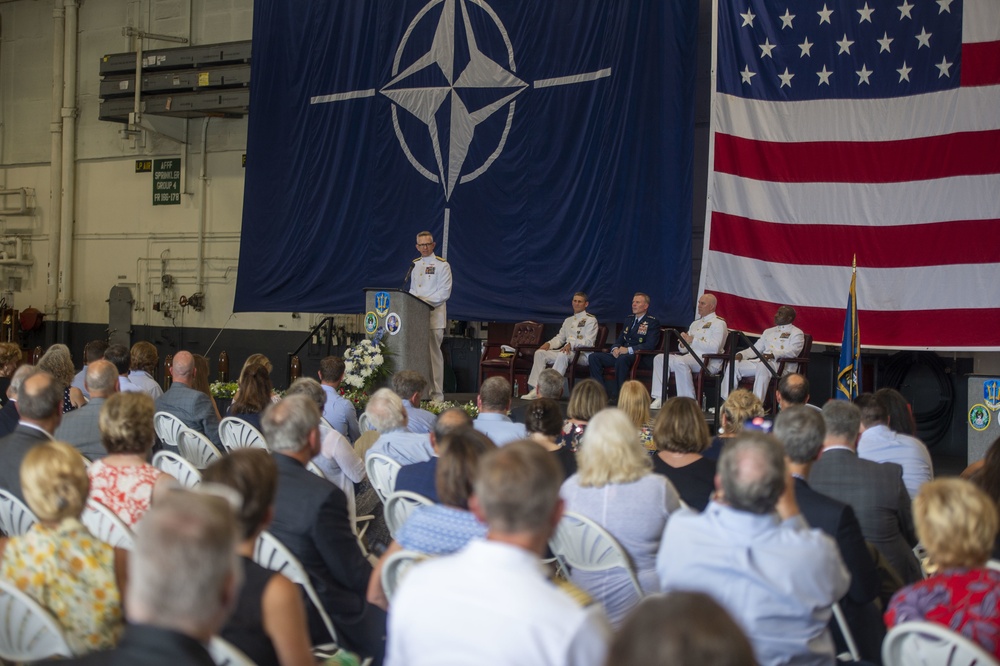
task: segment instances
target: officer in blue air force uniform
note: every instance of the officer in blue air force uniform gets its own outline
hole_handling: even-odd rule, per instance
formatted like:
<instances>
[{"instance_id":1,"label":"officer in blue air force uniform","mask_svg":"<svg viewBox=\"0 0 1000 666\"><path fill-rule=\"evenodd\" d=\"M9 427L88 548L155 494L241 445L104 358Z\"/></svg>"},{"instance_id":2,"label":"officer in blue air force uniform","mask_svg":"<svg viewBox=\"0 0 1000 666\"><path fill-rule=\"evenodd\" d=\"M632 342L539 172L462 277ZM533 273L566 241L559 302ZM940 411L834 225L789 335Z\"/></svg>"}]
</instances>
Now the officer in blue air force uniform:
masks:
<instances>
[{"instance_id":1,"label":"officer in blue air force uniform","mask_svg":"<svg viewBox=\"0 0 1000 666\"><path fill-rule=\"evenodd\" d=\"M622 331L614 343L610 352L595 352L589 356L590 377L602 383L605 368L614 366L615 370L615 381L609 393L609 397L616 401L621 385L629 378L629 372L634 361L636 351L657 349L660 339L660 325L657 319L648 314L650 300L648 294L637 292L632 300L632 315L628 318Z\"/></svg>"}]
</instances>

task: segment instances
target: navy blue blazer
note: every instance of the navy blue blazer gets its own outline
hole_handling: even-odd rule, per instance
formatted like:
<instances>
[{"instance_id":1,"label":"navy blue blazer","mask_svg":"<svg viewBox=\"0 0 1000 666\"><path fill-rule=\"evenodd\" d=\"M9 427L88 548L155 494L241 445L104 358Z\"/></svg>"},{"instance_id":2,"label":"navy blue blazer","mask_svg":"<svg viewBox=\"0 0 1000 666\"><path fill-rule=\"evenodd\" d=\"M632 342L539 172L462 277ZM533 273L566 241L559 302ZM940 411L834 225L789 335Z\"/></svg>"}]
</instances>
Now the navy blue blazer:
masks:
<instances>
[{"instance_id":1,"label":"navy blue blazer","mask_svg":"<svg viewBox=\"0 0 1000 666\"><path fill-rule=\"evenodd\" d=\"M655 318L647 313L637 324L635 315L630 315L626 321L623 329L612 346L617 347L630 347L634 350L652 350L657 348L660 340L660 322Z\"/></svg>"}]
</instances>

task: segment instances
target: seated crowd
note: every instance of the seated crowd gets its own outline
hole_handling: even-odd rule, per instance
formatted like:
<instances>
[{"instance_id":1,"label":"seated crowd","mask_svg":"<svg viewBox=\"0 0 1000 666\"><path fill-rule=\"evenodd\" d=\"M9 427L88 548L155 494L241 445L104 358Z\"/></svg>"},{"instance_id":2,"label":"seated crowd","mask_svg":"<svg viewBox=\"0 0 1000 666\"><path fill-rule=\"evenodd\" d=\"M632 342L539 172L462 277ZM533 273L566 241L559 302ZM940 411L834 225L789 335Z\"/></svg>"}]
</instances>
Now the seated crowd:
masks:
<instances>
[{"instance_id":1,"label":"seated crowd","mask_svg":"<svg viewBox=\"0 0 1000 666\"><path fill-rule=\"evenodd\" d=\"M474 420L459 406L435 415L419 407L428 382L405 368L369 397L362 419L340 392L346 365L338 356L322 359L317 379L299 378L279 397L273 389L267 357L248 358L227 414L256 429L268 449L222 447L219 409L207 388L205 361L184 350L174 355L166 392L155 383L156 349L145 342L129 349L92 343L85 348L86 366L74 377L67 350L53 348L45 366L5 367L15 419L0 439L0 488L33 512L36 522L25 532L0 539L0 577L54 614L76 664L213 664L208 646L229 643L259 665L317 664L317 646L331 642L376 664L818 664L831 665L854 644L861 662L879 664L887 628L917 620L940 623L1000 658L1000 572L985 566L999 552L1000 438L970 480L934 478L927 448L915 436L904 397L891 389L812 407L806 377L791 373L779 382L771 434L756 391L733 389L722 406L714 441L699 403L690 396L657 397L659 412L651 417L649 390L639 381L617 384L614 408L598 378L579 380L563 402L564 354L547 354L558 369L535 368L530 400L510 417L512 384L501 376L482 381ZM197 472L202 485L191 489L150 462L154 450L180 453L174 442L157 439L155 412L166 412L219 447L220 455ZM83 523L95 503L110 509L135 536L130 552L103 543ZM421 499L401 522L384 514L383 499L403 490ZM710 298L698 306L707 323L691 329L692 346L719 327ZM794 312L778 311L775 336L762 351L782 352ZM583 566L580 553L604 548L621 556L608 566ZM296 584L292 568L278 574L275 556L297 561L309 585ZM581 294L572 330L592 327ZM636 346L648 298L633 301ZM763 354L737 371L749 376L775 357ZM557 338L548 347L568 352L587 341ZM689 360L669 358L665 371L678 372ZM404 555L414 561L404 573L391 564ZM919 539L927 560L913 555Z\"/></svg>"}]
</instances>

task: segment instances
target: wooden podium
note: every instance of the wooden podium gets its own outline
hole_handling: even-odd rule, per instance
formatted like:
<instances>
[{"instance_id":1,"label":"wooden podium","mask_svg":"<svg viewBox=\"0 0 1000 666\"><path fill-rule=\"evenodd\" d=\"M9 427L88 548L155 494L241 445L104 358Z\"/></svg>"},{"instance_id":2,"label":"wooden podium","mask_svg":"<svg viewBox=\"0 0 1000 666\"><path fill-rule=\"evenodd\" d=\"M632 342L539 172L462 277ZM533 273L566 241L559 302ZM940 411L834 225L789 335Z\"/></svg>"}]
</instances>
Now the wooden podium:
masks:
<instances>
[{"instance_id":1,"label":"wooden podium","mask_svg":"<svg viewBox=\"0 0 1000 666\"><path fill-rule=\"evenodd\" d=\"M369 336L374 336L380 328L384 330L382 340L392 353L392 367L394 373L401 370L413 370L420 373L430 385L432 381L429 354L429 319L431 308L428 304L403 290L394 288L365 288L365 329Z\"/></svg>"}]
</instances>

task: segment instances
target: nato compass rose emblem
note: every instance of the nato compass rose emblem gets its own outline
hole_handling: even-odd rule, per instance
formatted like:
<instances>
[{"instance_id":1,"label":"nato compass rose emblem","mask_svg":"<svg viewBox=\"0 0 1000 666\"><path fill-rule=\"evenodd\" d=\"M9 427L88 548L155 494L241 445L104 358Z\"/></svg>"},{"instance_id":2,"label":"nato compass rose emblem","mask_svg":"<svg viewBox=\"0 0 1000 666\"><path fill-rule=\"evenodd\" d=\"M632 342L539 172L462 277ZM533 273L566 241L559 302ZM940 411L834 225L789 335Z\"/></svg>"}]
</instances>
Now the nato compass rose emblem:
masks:
<instances>
[{"instance_id":1,"label":"nato compass rose emblem","mask_svg":"<svg viewBox=\"0 0 1000 666\"><path fill-rule=\"evenodd\" d=\"M315 96L310 99L311 104L333 103L382 95L390 101L393 126L401 149L414 169L430 181L441 186L445 200L442 256L447 257L450 210L447 204L457 186L474 180L486 172L502 153L513 121L517 97L530 88L540 89L593 81L611 76L610 69L526 82L518 77L513 47L506 28L486 0L430 0L411 20L397 48L391 70L391 79L379 89L360 90ZM426 137L405 136L403 127L422 126ZM487 156L475 163L470 159L470 150L476 141L484 142L474 153ZM411 41L418 43L429 42L428 49L407 48ZM430 150L416 150L418 141L429 144Z\"/></svg>"}]
</instances>

